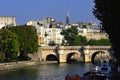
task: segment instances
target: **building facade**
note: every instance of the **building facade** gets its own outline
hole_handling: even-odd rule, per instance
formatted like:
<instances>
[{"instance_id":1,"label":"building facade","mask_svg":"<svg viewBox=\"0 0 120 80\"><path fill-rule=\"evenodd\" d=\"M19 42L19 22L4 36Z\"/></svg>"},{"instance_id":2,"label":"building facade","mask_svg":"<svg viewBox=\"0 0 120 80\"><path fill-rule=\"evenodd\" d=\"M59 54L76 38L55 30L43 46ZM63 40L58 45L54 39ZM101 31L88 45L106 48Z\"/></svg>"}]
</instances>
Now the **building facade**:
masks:
<instances>
[{"instance_id":1,"label":"building facade","mask_svg":"<svg viewBox=\"0 0 120 80\"><path fill-rule=\"evenodd\" d=\"M108 35L105 33L101 33L99 28L96 23L88 23L90 22L86 23L78 24L79 23L66 25L62 24L64 23L58 22L58 24L54 18L47 17L49 18L42 18L41 20L33 21L29 21L28 20L27 25L33 26L36 33L37 33L38 37L38 42L39 46L46 46L56 44L62 44L63 39L64 41L64 36L60 34L63 29L67 29L72 27L70 26L77 26L79 35L85 36L88 40L93 39L99 40L100 39L108 39Z\"/></svg>"},{"instance_id":2,"label":"building facade","mask_svg":"<svg viewBox=\"0 0 120 80\"><path fill-rule=\"evenodd\" d=\"M0 16L0 30L3 26L4 27L16 26L16 20L14 16Z\"/></svg>"},{"instance_id":3,"label":"building facade","mask_svg":"<svg viewBox=\"0 0 120 80\"><path fill-rule=\"evenodd\" d=\"M63 37L60 33L62 29L63 25L64 24L58 23L57 24L54 18L43 18L43 19L36 21L29 21L28 20L27 25L34 26L35 32L37 33L38 37L38 42L39 46L45 46L57 44L61 44L62 42Z\"/></svg>"},{"instance_id":4,"label":"building facade","mask_svg":"<svg viewBox=\"0 0 120 80\"><path fill-rule=\"evenodd\" d=\"M101 32L101 31L98 25L94 22L90 22L86 23L78 23L67 25L65 25L64 29L72 28L70 27L73 26L74 27L75 25L78 29L78 34L86 37L88 40L93 39L97 40L102 39L108 39L108 34L104 32L105 33Z\"/></svg>"}]
</instances>

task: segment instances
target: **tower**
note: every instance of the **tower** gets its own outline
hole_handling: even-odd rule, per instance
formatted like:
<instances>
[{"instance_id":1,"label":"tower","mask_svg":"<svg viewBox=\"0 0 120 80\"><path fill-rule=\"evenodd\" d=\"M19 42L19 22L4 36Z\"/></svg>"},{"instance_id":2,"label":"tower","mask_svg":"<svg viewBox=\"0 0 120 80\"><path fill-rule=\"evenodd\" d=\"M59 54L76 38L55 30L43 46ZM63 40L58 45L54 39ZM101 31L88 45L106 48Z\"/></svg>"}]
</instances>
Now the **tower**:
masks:
<instances>
[{"instance_id":1,"label":"tower","mask_svg":"<svg viewBox=\"0 0 120 80\"><path fill-rule=\"evenodd\" d=\"M66 21L66 25L69 25L69 10L67 10Z\"/></svg>"}]
</instances>

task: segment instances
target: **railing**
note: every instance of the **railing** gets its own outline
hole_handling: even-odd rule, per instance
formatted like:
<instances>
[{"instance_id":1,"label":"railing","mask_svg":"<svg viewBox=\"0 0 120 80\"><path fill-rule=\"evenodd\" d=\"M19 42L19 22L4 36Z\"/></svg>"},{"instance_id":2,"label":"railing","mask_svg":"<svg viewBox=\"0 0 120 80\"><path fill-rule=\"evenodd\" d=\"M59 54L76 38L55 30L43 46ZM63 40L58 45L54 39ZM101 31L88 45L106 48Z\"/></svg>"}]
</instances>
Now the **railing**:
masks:
<instances>
[{"instance_id":1,"label":"railing","mask_svg":"<svg viewBox=\"0 0 120 80\"><path fill-rule=\"evenodd\" d=\"M112 47L110 46L59 46L58 49L73 49L71 48L75 49L79 49L83 47L83 49L110 49ZM57 47L55 46L46 46L44 47L40 47L38 48L45 49L55 49Z\"/></svg>"}]
</instances>

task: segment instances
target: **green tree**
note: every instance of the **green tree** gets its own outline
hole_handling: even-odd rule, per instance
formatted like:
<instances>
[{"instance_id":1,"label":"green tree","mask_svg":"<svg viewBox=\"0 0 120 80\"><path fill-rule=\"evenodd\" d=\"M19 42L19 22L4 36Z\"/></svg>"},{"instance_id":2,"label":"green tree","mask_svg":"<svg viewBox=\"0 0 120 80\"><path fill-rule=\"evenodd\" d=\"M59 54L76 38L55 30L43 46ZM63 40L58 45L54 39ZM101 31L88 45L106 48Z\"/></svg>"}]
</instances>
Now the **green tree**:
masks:
<instances>
[{"instance_id":1,"label":"green tree","mask_svg":"<svg viewBox=\"0 0 120 80\"><path fill-rule=\"evenodd\" d=\"M118 35L119 34L120 34L119 28L120 24L119 26L120 10L119 12L120 6L120 0L94 0L95 5L94 8L93 13L97 19L101 21L102 27L108 34L109 36L109 38L112 44L112 47L114 51L114 56L117 60L117 61L119 64L120 66L120 41Z\"/></svg>"},{"instance_id":2,"label":"green tree","mask_svg":"<svg viewBox=\"0 0 120 80\"><path fill-rule=\"evenodd\" d=\"M69 45L70 46L71 46L75 45L75 41L78 35L78 30L76 26L70 26L72 27L65 30L65 28L61 33L63 36L64 34L64 38L67 42L65 43Z\"/></svg>"},{"instance_id":3,"label":"green tree","mask_svg":"<svg viewBox=\"0 0 120 80\"><path fill-rule=\"evenodd\" d=\"M87 38L84 36L78 35L78 36L75 40L75 45L79 46L83 45L87 45Z\"/></svg>"},{"instance_id":4,"label":"green tree","mask_svg":"<svg viewBox=\"0 0 120 80\"><path fill-rule=\"evenodd\" d=\"M101 40L90 39L87 44L89 45L102 46L110 46L111 44L109 41L109 39L99 39Z\"/></svg>"},{"instance_id":5,"label":"green tree","mask_svg":"<svg viewBox=\"0 0 120 80\"><path fill-rule=\"evenodd\" d=\"M11 30L5 29L1 29L0 32L0 39L1 37L0 42L0 49L1 53L3 56L2 57L6 58L4 59L8 61L15 60L17 59L17 55L19 51L18 37L18 36L10 31ZM4 54L5 52L5 56Z\"/></svg>"},{"instance_id":6,"label":"green tree","mask_svg":"<svg viewBox=\"0 0 120 80\"><path fill-rule=\"evenodd\" d=\"M87 44L90 45L97 45L97 43L95 39L90 39Z\"/></svg>"},{"instance_id":7,"label":"green tree","mask_svg":"<svg viewBox=\"0 0 120 80\"><path fill-rule=\"evenodd\" d=\"M86 45L87 41L87 38L83 36L79 35L78 34L78 30L76 26L70 26L72 27L65 30L64 30L60 33L65 36L64 37L65 40L63 40L62 44L67 44L65 45L69 44L69 46L75 46ZM66 40L67 42L68 43L65 42Z\"/></svg>"},{"instance_id":8,"label":"green tree","mask_svg":"<svg viewBox=\"0 0 120 80\"><path fill-rule=\"evenodd\" d=\"M22 60L28 60L29 59L28 54L29 53L34 53L38 51L38 38L37 34L33 31L32 26L22 25L21 26L13 27L9 28L10 30L18 35L18 38L20 46L20 54L19 59Z\"/></svg>"},{"instance_id":9,"label":"green tree","mask_svg":"<svg viewBox=\"0 0 120 80\"><path fill-rule=\"evenodd\" d=\"M1 61L2 63L5 58L5 53L4 52L0 52L0 63Z\"/></svg>"}]
</instances>

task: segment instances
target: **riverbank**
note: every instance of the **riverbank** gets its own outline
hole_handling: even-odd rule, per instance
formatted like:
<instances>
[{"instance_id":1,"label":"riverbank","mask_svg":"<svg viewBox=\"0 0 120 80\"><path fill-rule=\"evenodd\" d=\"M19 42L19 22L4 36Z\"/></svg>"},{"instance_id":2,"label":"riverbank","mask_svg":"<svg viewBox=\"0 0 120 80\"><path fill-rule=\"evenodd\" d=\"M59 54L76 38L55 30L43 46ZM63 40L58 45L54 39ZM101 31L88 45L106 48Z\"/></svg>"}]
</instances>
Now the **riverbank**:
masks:
<instances>
[{"instance_id":1,"label":"riverbank","mask_svg":"<svg viewBox=\"0 0 120 80\"><path fill-rule=\"evenodd\" d=\"M57 62L55 61L49 61L39 62L25 61L21 61L19 62L14 62L4 63L0 63L0 71L7 71L8 70L21 68L26 67L38 65L47 64L52 64L56 63L57 65Z\"/></svg>"}]
</instances>

